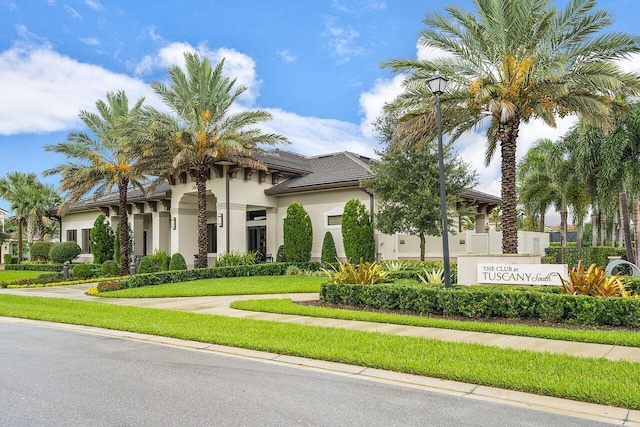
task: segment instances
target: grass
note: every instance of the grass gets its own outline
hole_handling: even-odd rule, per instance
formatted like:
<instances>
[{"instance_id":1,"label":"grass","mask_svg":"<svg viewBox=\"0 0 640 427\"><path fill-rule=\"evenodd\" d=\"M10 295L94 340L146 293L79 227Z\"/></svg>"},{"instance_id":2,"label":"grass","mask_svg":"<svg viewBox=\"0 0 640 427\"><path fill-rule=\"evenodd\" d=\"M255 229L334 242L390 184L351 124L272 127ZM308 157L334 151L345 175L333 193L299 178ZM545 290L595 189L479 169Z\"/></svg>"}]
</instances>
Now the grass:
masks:
<instances>
[{"instance_id":1,"label":"grass","mask_svg":"<svg viewBox=\"0 0 640 427\"><path fill-rule=\"evenodd\" d=\"M464 343L456 343L351 330L223 317L211 315L135 307L119 306L103 303L47 298L0 295L0 315L84 325L171 337L339 362L528 392L601 404L640 409L640 363L580 357L567 355L508 349Z\"/></svg>"},{"instance_id":2,"label":"grass","mask_svg":"<svg viewBox=\"0 0 640 427\"><path fill-rule=\"evenodd\" d=\"M98 296L120 298L148 298L202 296L235 295L273 294L284 293L304 293L319 292L321 283L326 282L326 277L304 276L261 276L257 277L241 277L209 279L160 285L126 289L115 291L98 293Z\"/></svg>"},{"instance_id":3,"label":"grass","mask_svg":"<svg viewBox=\"0 0 640 427\"><path fill-rule=\"evenodd\" d=\"M22 279L28 278L32 278L47 274L53 274L55 273L44 271L31 271L9 270L0 270L0 282L10 282Z\"/></svg>"},{"instance_id":4,"label":"grass","mask_svg":"<svg viewBox=\"0 0 640 427\"><path fill-rule=\"evenodd\" d=\"M235 301L230 304L232 308L243 310L338 319L368 321L373 322L448 329L532 337L570 341L640 347L640 332L628 331L610 331L575 329L495 323L476 322L471 320L465 321L417 316L395 314L299 305L294 303L289 299L267 299L261 300Z\"/></svg>"}]
</instances>

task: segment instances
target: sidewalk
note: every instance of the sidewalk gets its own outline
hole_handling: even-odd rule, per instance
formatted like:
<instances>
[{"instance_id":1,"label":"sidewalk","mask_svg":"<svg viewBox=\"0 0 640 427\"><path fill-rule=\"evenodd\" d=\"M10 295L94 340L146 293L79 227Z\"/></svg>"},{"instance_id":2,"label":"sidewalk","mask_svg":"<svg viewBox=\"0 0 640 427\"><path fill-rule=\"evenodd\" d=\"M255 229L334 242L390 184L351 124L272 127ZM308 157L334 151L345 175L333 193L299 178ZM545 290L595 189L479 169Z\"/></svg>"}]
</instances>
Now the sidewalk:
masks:
<instances>
[{"instance_id":1,"label":"sidewalk","mask_svg":"<svg viewBox=\"0 0 640 427\"><path fill-rule=\"evenodd\" d=\"M318 293L296 294L224 296L218 297L200 297L121 299L92 297L85 294L90 285L79 285L43 288L1 289L0 294L65 298L122 305L177 310L216 315L263 320L287 322L328 327L335 327L421 337L457 342L470 342L509 348L570 354L585 357L604 357L611 360L640 361L640 349L609 345L570 342L504 335L366 322L253 312L231 309L228 304L236 300L279 298L289 298L298 301L318 299ZM263 360L267 362L343 375L350 375L361 379L417 388L427 391L457 395L463 397L522 407L630 427L640 427L640 411L588 403L470 384L330 362L171 338L97 328L0 317L0 322L16 322L96 334L123 339L132 339L239 357Z\"/></svg>"}]
</instances>

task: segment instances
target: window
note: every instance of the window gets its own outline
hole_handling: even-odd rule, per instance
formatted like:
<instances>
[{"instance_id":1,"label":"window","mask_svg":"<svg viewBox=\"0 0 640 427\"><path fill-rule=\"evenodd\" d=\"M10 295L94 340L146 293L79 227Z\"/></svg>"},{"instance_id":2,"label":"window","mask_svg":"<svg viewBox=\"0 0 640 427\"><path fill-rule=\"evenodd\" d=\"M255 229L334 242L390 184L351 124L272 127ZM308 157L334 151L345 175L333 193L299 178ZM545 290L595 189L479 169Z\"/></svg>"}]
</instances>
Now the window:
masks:
<instances>
[{"instance_id":1,"label":"window","mask_svg":"<svg viewBox=\"0 0 640 427\"><path fill-rule=\"evenodd\" d=\"M247 214L247 221L257 220L261 220L266 219L266 210L259 210L255 211L248 211Z\"/></svg>"},{"instance_id":2,"label":"window","mask_svg":"<svg viewBox=\"0 0 640 427\"><path fill-rule=\"evenodd\" d=\"M327 216L327 225L332 226L336 226L341 225L342 217L342 215L331 215Z\"/></svg>"},{"instance_id":3,"label":"window","mask_svg":"<svg viewBox=\"0 0 640 427\"><path fill-rule=\"evenodd\" d=\"M77 242L77 230L67 230L67 236L66 240L68 241Z\"/></svg>"},{"instance_id":4,"label":"window","mask_svg":"<svg viewBox=\"0 0 640 427\"><path fill-rule=\"evenodd\" d=\"M83 255L84 254L89 254L90 252L90 233L91 229L82 229L82 243L81 247Z\"/></svg>"},{"instance_id":5,"label":"window","mask_svg":"<svg viewBox=\"0 0 640 427\"><path fill-rule=\"evenodd\" d=\"M208 245L207 252L210 253L217 253L217 224L207 224L207 233Z\"/></svg>"}]
</instances>

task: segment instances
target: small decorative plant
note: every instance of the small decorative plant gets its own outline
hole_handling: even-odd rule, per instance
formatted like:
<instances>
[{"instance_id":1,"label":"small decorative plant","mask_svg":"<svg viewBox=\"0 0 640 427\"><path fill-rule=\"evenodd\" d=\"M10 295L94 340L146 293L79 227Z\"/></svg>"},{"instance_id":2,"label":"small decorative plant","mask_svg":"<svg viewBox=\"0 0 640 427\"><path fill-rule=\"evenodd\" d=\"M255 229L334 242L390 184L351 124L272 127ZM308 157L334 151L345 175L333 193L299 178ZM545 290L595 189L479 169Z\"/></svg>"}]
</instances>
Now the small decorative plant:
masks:
<instances>
[{"instance_id":1,"label":"small decorative plant","mask_svg":"<svg viewBox=\"0 0 640 427\"><path fill-rule=\"evenodd\" d=\"M338 268L332 266L332 271L323 269L323 270L329 277L333 283L352 284L374 284L384 282L388 276L388 272L383 269L381 265L375 262L364 262L361 258L358 265L354 265L348 262L342 263L338 258L337 260Z\"/></svg>"},{"instance_id":2,"label":"small decorative plant","mask_svg":"<svg viewBox=\"0 0 640 427\"><path fill-rule=\"evenodd\" d=\"M393 260L391 261L386 261L382 264L381 264L386 271L395 272L406 270L408 266L408 264L402 261L398 260Z\"/></svg>"},{"instance_id":3,"label":"small decorative plant","mask_svg":"<svg viewBox=\"0 0 640 427\"><path fill-rule=\"evenodd\" d=\"M640 298L637 294L626 290L624 280L624 276L617 274L607 278L605 271L602 267L598 267L592 263L586 271L583 262L579 261L577 265L567 272L569 276L568 281L561 277L565 294L584 295L602 297L616 296L626 298Z\"/></svg>"},{"instance_id":4,"label":"small decorative plant","mask_svg":"<svg viewBox=\"0 0 640 427\"><path fill-rule=\"evenodd\" d=\"M422 268L425 275L424 278L422 275L418 274L419 279L425 284L438 284L440 285L444 283L444 269L440 269L436 270L434 267L430 272L426 268Z\"/></svg>"}]
</instances>

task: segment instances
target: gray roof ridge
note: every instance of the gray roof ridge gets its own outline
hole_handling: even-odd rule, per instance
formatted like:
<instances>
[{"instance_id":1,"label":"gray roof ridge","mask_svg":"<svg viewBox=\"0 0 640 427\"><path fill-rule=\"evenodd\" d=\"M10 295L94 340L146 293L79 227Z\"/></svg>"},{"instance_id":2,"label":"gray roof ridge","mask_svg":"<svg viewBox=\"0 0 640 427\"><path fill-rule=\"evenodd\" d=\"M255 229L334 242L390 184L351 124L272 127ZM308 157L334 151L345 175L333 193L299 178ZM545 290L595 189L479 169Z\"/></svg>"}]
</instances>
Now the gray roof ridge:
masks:
<instances>
[{"instance_id":1,"label":"gray roof ridge","mask_svg":"<svg viewBox=\"0 0 640 427\"><path fill-rule=\"evenodd\" d=\"M372 173L371 169L370 169L368 164L367 164L360 159L365 158L369 160L374 160L370 158L365 156L364 156L348 151L344 151L344 154L358 164L365 169L370 173Z\"/></svg>"}]
</instances>

